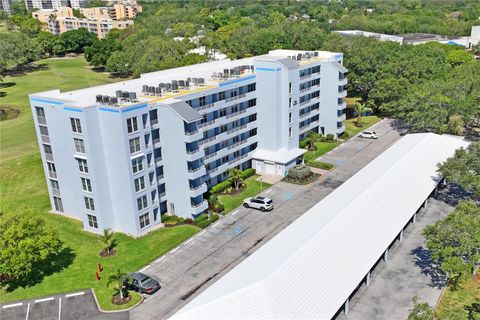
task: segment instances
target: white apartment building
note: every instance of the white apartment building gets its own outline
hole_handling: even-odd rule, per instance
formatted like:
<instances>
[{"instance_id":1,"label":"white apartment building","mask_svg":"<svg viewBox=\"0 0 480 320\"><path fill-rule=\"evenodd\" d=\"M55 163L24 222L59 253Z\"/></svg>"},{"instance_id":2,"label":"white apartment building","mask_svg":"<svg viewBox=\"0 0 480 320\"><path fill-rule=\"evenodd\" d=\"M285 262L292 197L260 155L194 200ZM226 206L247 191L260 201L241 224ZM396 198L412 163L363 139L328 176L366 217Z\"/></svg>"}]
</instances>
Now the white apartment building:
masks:
<instances>
[{"instance_id":1,"label":"white apartment building","mask_svg":"<svg viewBox=\"0 0 480 320\"><path fill-rule=\"evenodd\" d=\"M53 212L70 216L83 221L86 230L99 233L106 228L136 236L141 235L161 224L161 214L174 214L185 217L194 217L203 213L209 208L203 195L211 187L227 178L227 169L237 167L243 170L252 167L259 173L285 175L292 166L302 161L304 150L298 148L299 141L311 130L325 134L339 135L344 131L346 70L342 65L343 56L340 52L275 50L266 55L232 61L223 60L144 74L140 78L69 92L55 90L29 95Z\"/></svg>"},{"instance_id":2,"label":"white apartment building","mask_svg":"<svg viewBox=\"0 0 480 320\"><path fill-rule=\"evenodd\" d=\"M25 0L25 5L27 10L40 9L52 9L56 10L61 7L65 7L70 5L68 0Z\"/></svg>"}]
</instances>

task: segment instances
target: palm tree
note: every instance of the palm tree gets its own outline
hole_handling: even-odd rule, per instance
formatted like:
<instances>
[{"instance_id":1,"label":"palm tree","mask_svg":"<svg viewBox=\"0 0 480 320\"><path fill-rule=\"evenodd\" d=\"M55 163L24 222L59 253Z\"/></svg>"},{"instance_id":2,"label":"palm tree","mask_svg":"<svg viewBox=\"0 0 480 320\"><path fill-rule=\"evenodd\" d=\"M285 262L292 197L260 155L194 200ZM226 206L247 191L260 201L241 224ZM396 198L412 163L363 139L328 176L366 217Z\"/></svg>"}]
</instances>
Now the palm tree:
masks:
<instances>
[{"instance_id":1,"label":"palm tree","mask_svg":"<svg viewBox=\"0 0 480 320\"><path fill-rule=\"evenodd\" d=\"M358 103L354 105L354 109L357 114L357 118L356 125L358 127L362 127L362 114L366 112L373 112L373 109L369 107L366 107L365 104L362 103Z\"/></svg>"},{"instance_id":2,"label":"palm tree","mask_svg":"<svg viewBox=\"0 0 480 320\"><path fill-rule=\"evenodd\" d=\"M307 141L308 149L312 150L315 149L315 141L316 143L319 139L319 134L312 130L310 130L307 134Z\"/></svg>"},{"instance_id":3,"label":"palm tree","mask_svg":"<svg viewBox=\"0 0 480 320\"><path fill-rule=\"evenodd\" d=\"M228 174L232 180L233 183L236 190L238 190L240 186L241 186L243 181L242 174L241 170L240 170L237 168L233 168L231 169L227 170Z\"/></svg>"},{"instance_id":4,"label":"palm tree","mask_svg":"<svg viewBox=\"0 0 480 320\"><path fill-rule=\"evenodd\" d=\"M111 250L113 242L113 232L109 231L111 230L107 228L108 229L104 229L103 234L102 236L101 234L101 241L102 241L104 245L104 249L109 255Z\"/></svg>"},{"instance_id":5,"label":"palm tree","mask_svg":"<svg viewBox=\"0 0 480 320\"><path fill-rule=\"evenodd\" d=\"M118 290L121 298L123 301L124 297L125 299L123 290L125 281L130 279L130 276L126 273L121 270L122 269L117 269L117 271L108 275L107 283L106 284L107 288L112 284L114 285L114 289ZM128 293L127 291L127 295L128 297Z\"/></svg>"}]
</instances>

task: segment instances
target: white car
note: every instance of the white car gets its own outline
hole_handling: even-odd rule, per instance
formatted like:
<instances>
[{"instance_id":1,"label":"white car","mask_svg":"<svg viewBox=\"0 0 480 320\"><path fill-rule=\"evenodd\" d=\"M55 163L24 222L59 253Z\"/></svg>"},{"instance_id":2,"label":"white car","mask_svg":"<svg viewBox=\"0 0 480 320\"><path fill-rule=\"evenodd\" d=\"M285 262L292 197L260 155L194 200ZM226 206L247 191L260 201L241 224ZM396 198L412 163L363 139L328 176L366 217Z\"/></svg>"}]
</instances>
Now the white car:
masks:
<instances>
[{"instance_id":1,"label":"white car","mask_svg":"<svg viewBox=\"0 0 480 320\"><path fill-rule=\"evenodd\" d=\"M357 136L361 138L372 139L377 139L377 135L376 132L372 131L364 131L362 132Z\"/></svg>"},{"instance_id":2,"label":"white car","mask_svg":"<svg viewBox=\"0 0 480 320\"><path fill-rule=\"evenodd\" d=\"M266 197L260 196L256 196L258 197L250 197L245 199L242 205L246 208L253 208L261 210L262 212L267 211L273 210L274 206L273 201L270 199Z\"/></svg>"}]
</instances>

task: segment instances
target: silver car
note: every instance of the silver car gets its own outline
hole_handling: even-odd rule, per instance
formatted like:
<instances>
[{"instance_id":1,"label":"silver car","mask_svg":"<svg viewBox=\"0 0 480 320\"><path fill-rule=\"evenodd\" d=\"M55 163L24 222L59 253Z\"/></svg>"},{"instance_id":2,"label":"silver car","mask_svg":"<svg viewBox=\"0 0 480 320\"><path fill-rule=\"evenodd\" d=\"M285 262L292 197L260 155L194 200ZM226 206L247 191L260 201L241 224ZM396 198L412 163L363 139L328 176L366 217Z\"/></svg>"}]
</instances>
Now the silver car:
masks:
<instances>
[{"instance_id":1,"label":"silver car","mask_svg":"<svg viewBox=\"0 0 480 320\"><path fill-rule=\"evenodd\" d=\"M361 132L358 136L361 138L373 139L377 139L377 135L376 132L372 131L365 131Z\"/></svg>"},{"instance_id":2,"label":"silver car","mask_svg":"<svg viewBox=\"0 0 480 320\"><path fill-rule=\"evenodd\" d=\"M266 197L260 196L256 196L258 197L250 197L245 199L243 203L244 208L253 208L261 210L262 212L267 211L273 210L274 207L273 200L270 199Z\"/></svg>"}]
</instances>

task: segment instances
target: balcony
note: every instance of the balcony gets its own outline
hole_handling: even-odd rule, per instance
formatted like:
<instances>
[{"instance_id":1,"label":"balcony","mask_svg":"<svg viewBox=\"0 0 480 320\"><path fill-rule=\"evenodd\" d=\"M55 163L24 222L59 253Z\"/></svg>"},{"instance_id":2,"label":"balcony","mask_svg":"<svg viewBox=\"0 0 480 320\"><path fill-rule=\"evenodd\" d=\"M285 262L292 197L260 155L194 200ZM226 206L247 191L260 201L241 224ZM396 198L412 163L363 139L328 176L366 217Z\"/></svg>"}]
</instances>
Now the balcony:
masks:
<instances>
[{"instance_id":1,"label":"balcony","mask_svg":"<svg viewBox=\"0 0 480 320\"><path fill-rule=\"evenodd\" d=\"M187 150L187 155L186 157L187 161L193 161L202 158L204 155L204 150L199 148L195 150Z\"/></svg>"},{"instance_id":2,"label":"balcony","mask_svg":"<svg viewBox=\"0 0 480 320\"><path fill-rule=\"evenodd\" d=\"M346 77L342 79L339 79L339 85L345 85L349 82L348 81Z\"/></svg>"},{"instance_id":3,"label":"balcony","mask_svg":"<svg viewBox=\"0 0 480 320\"><path fill-rule=\"evenodd\" d=\"M57 179L57 173L52 171L48 171L49 176L50 178Z\"/></svg>"},{"instance_id":4,"label":"balcony","mask_svg":"<svg viewBox=\"0 0 480 320\"><path fill-rule=\"evenodd\" d=\"M164 175L162 174L158 176L157 179L158 184L162 184L165 183Z\"/></svg>"},{"instance_id":5,"label":"balcony","mask_svg":"<svg viewBox=\"0 0 480 320\"><path fill-rule=\"evenodd\" d=\"M200 123L198 126L198 128L202 128L211 126L211 125L215 124L215 119L204 123Z\"/></svg>"},{"instance_id":6,"label":"balcony","mask_svg":"<svg viewBox=\"0 0 480 320\"><path fill-rule=\"evenodd\" d=\"M161 146L160 142L160 138L157 138L153 140L153 144L154 148L159 148Z\"/></svg>"},{"instance_id":7,"label":"balcony","mask_svg":"<svg viewBox=\"0 0 480 320\"><path fill-rule=\"evenodd\" d=\"M319 112L319 108L315 109L314 109L307 112L299 116L301 117L298 118L302 119L306 119L305 118L311 117L318 114Z\"/></svg>"},{"instance_id":8,"label":"balcony","mask_svg":"<svg viewBox=\"0 0 480 320\"><path fill-rule=\"evenodd\" d=\"M319 120L315 120L317 121L313 121L310 123L301 127L300 128L300 132L302 133L306 131L310 130L318 126L319 124Z\"/></svg>"},{"instance_id":9,"label":"balcony","mask_svg":"<svg viewBox=\"0 0 480 320\"><path fill-rule=\"evenodd\" d=\"M196 197L206 192L207 192L208 189L206 183L203 183L196 187L194 187L190 186L190 197Z\"/></svg>"},{"instance_id":10,"label":"balcony","mask_svg":"<svg viewBox=\"0 0 480 320\"><path fill-rule=\"evenodd\" d=\"M56 188L51 188L52 194L52 195L56 196L60 196L60 190Z\"/></svg>"},{"instance_id":11,"label":"balcony","mask_svg":"<svg viewBox=\"0 0 480 320\"><path fill-rule=\"evenodd\" d=\"M161 156L156 158L155 159L155 164L158 165L163 165L162 157Z\"/></svg>"},{"instance_id":12,"label":"balcony","mask_svg":"<svg viewBox=\"0 0 480 320\"><path fill-rule=\"evenodd\" d=\"M346 114L342 113L342 114L337 116L337 121L341 122L345 120L346 120Z\"/></svg>"},{"instance_id":13,"label":"balcony","mask_svg":"<svg viewBox=\"0 0 480 320\"><path fill-rule=\"evenodd\" d=\"M152 129L159 129L159 123L158 119L154 119L152 120L151 121L151 125Z\"/></svg>"},{"instance_id":14,"label":"balcony","mask_svg":"<svg viewBox=\"0 0 480 320\"><path fill-rule=\"evenodd\" d=\"M54 161L53 154L47 153L45 153L45 159L49 161Z\"/></svg>"},{"instance_id":15,"label":"balcony","mask_svg":"<svg viewBox=\"0 0 480 320\"><path fill-rule=\"evenodd\" d=\"M345 109L347 107L346 102L342 102L344 103L338 104L338 109L341 110Z\"/></svg>"},{"instance_id":16,"label":"balcony","mask_svg":"<svg viewBox=\"0 0 480 320\"><path fill-rule=\"evenodd\" d=\"M345 90L341 91L339 91L338 96L339 98L343 98L347 96L347 91Z\"/></svg>"},{"instance_id":17,"label":"balcony","mask_svg":"<svg viewBox=\"0 0 480 320\"><path fill-rule=\"evenodd\" d=\"M208 142L215 141L217 136L212 136L214 137L207 138L200 141L199 142L198 144L199 146L206 145L204 146L205 148L207 143L208 144L210 143Z\"/></svg>"},{"instance_id":18,"label":"balcony","mask_svg":"<svg viewBox=\"0 0 480 320\"><path fill-rule=\"evenodd\" d=\"M345 127L343 124L341 127L337 127L337 132L336 130L337 134L340 134L344 132L345 131Z\"/></svg>"},{"instance_id":19,"label":"balcony","mask_svg":"<svg viewBox=\"0 0 480 320\"><path fill-rule=\"evenodd\" d=\"M44 143L50 144L50 140L49 136L43 135L41 135L41 141Z\"/></svg>"},{"instance_id":20,"label":"balcony","mask_svg":"<svg viewBox=\"0 0 480 320\"><path fill-rule=\"evenodd\" d=\"M244 94L241 94L234 97L229 98L224 100L226 102L224 103L229 103L229 102L237 100L245 97L246 96L245 92Z\"/></svg>"},{"instance_id":21,"label":"balcony","mask_svg":"<svg viewBox=\"0 0 480 320\"><path fill-rule=\"evenodd\" d=\"M166 200L166 192L163 192L159 194L159 198L161 202L165 200Z\"/></svg>"},{"instance_id":22,"label":"balcony","mask_svg":"<svg viewBox=\"0 0 480 320\"><path fill-rule=\"evenodd\" d=\"M200 167L193 169L189 169L188 172L188 177L190 180L194 180L203 176L206 174L206 170L204 166L200 166Z\"/></svg>"},{"instance_id":23,"label":"balcony","mask_svg":"<svg viewBox=\"0 0 480 320\"><path fill-rule=\"evenodd\" d=\"M191 206L193 210L193 212L192 213L196 215L201 213L207 209L208 209L208 204L207 200L203 200L201 203L197 204L192 203Z\"/></svg>"},{"instance_id":24,"label":"balcony","mask_svg":"<svg viewBox=\"0 0 480 320\"><path fill-rule=\"evenodd\" d=\"M203 138L203 132L199 130L196 130L192 132L185 132L185 141L188 142L192 142L197 141Z\"/></svg>"},{"instance_id":25,"label":"balcony","mask_svg":"<svg viewBox=\"0 0 480 320\"><path fill-rule=\"evenodd\" d=\"M37 120L38 124L46 125L47 124L46 119L45 117L41 116L37 116Z\"/></svg>"},{"instance_id":26,"label":"balcony","mask_svg":"<svg viewBox=\"0 0 480 320\"><path fill-rule=\"evenodd\" d=\"M305 74L307 75L300 76L300 80L304 80L308 79L312 77L312 74Z\"/></svg>"}]
</instances>

